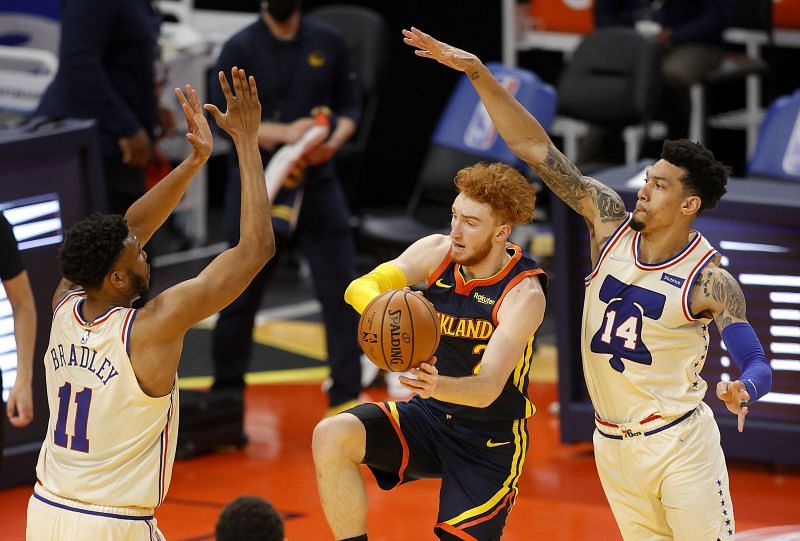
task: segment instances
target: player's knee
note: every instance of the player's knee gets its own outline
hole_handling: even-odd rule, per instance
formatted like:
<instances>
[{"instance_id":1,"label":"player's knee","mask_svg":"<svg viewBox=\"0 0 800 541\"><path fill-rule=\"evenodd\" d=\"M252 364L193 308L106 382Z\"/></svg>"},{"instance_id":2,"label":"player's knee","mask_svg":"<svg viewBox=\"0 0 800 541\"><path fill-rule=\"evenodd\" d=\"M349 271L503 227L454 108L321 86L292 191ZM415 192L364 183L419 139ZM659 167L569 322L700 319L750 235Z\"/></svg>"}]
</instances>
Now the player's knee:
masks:
<instances>
[{"instance_id":1,"label":"player's knee","mask_svg":"<svg viewBox=\"0 0 800 541\"><path fill-rule=\"evenodd\" d=\"M331 417L324 419L317 424L314 430L312 440L312 451L315 463L319 464L326 461L345 459L359 464L364 457L366 437L364 427L360 420L351 414L339 414Z\"/></svg>"}]
</instances>

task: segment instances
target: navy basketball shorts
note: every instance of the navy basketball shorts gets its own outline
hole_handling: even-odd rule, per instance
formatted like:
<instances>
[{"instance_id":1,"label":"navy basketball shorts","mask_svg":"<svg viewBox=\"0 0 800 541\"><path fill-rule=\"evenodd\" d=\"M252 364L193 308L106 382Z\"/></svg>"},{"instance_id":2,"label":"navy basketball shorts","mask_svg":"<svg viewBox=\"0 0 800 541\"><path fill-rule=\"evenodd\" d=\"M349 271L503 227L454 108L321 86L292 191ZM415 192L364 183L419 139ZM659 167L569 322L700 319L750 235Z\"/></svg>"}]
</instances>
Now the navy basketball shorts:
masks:
<instances>
[{"instance_id":1,"label":"navy basketball shorts","mask_svg":"<svg viewBox=\"0 0 800 541\"><path fill-rule=\"evenodd\" d=\"M382 489L390 490L403 483L423 478L442 478L440 500L435 533L440 539L499 540L505 523L517 495L517 487L529 442L526 419L493 423L479 423L461 420L436 410L418 396L407 402L387 402L362 404L347 411L361 420L366 429L366 451L364 459Z\"/></svg>"}]
</instances>

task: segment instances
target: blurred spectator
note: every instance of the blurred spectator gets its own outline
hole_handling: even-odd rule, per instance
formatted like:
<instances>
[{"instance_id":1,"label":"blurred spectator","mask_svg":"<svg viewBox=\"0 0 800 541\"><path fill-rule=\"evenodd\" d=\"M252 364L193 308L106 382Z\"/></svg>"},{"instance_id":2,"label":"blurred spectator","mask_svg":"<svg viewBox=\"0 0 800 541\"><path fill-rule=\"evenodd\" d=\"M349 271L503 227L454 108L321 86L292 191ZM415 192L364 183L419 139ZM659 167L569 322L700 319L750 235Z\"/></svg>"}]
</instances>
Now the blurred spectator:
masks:
<instances>
[{"instance_id":1,"label":"blurred spectator","mask_svg":"<svg viewBox=\"0 0 800 541\"><path fill-rule=\"evenodd\" d=\"M110 213L122 214L145 192L144 169L153 158L153 142L156 136L168 135L175 128L175 115L170 109L158 106L156 81L159 53L157 41L160 20L150 0L65 0L62 11L58 73L44 95L35 115L51 118L94 118L99 126Z\"/></svg>"},{"instance_id":2,"label":"blurred spectator","mask_svg":"<svg viewBox=\"0 0 800 541\"><path fill-rule=\"evenodd\" d=\"M11 425L19 428L27 425L33 420L32 380L37 318L34 298L27 273L22 262L12 227L4 216L0 213L0 278L11 308L13 316L14 337L16 342L17 356L17 369L15 381L10 391L6 412ZM0 451L3 447L2 422L0 424ZM0 453L0 471L2 468L2 453ZM2 376L0 372L0 391L2 388ZM1 392L0 394L0 405L3 405Z\"/></svg>"},{"instance_id":3,"label":"blurred spectator","mask_svg":"<svg viewBox=\"0 0 800 541\"><path fill-rule=\"evenodd\" d=\"M331 408L351 407L361 391L360 350L356 341L357 315L343 300L344 291L355 275L356 250L346 200L332 162L337 151L355 132L361 109L361 92L344 39L334 27L301 15L300 0L272 0L261 4L260 16L224 44L217 62L217 69L244 68L255 77L262 106L262 121L258 139L265 163L269 162L282 145L297 143L314 124L313 109L330 112L332 128L327 138L303 156L300 175L291 175L273 202L273 221L279 257L292 245L308 262L316 296L321 304L332 381L327 390ZM222 311L213 333L214 389L242 388L252 349L254 319L267 283L276 266L275 260L264 268L237 300ZM231 159L225 206L225 229L229 242L235 243L239 231L239 174L235 161ZM220 103L224 97L215 88L210 101Z\"/></svg>"},{"instance_id":4,"label":"blurred spectator","mask_svg":"<svg viewBox=\"0 0 800 541\"><path fill-rule=\"evenodd\" d=\"M273 506L264 499L254 496L240 496L226 505L219 517L215 529L215 535L216 541L284 541L284 525L280 516Z\"/></svg>"},{"instance_id":5,"label":"blurred spectator","mask_svg":"<svg viewBox=\"0 0 800 541\"><path fill-rule=\"evenodd\" d=\"M664 83L661 114L668 124L668 139L686 138L687 134L691 107L689 93L690 86L701 81L705 75L717 68L723 60L722 35L730 16L731 4L730 0L595 0L595 23L597 28L622 25L633 26L643 34L651 36L661 45L664 53L662 68Z\"/></svg>"}]
</instances>

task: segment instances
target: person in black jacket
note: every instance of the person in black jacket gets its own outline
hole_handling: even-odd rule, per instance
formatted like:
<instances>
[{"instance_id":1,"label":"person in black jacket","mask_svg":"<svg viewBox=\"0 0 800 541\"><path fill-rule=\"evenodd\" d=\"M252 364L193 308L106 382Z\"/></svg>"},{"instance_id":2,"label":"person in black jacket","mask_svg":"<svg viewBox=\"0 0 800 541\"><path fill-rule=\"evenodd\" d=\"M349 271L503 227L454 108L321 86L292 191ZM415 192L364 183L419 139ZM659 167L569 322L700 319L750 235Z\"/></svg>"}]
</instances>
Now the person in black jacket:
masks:
<instances>
[{"instance_id":1,"label":"person in black jacket","mask_svg":"<svg viewBox=\"0 0 800 541\"><path fill-rule=\"evenodd\" d=\"M34 413L32 393L33 359L35 345L37 317L34 298L27 272L22 261L12 227L3 214L0 214L0 279L12 312L17 361L15 381L9 392L6 413L11 425L18 428L24 427L32 421ZM2 422L0 424L0 450L3 448ZM2 374L0 371L0 391L5 389L2 384ZM2 398L4 393L0 392L0 406L4 405ZM0 471L2 468L2 453L0 452Z\"/></svg>"},{"instance_id":2,"label":"person in black jacket","mask_svg":"<svg viewBox=\"0 0 800 541\"><path fill-rule=\"evenodd\" d=\"M596 0L594 6L595 23L597 28L625 25L634 26L642 33L649 35L659 43L663 50L662 73L664 82L663 109L669 113L665 117L668 121L669 131L668 138L677 139L687 136L690 111L689 88L719 66L724 56L722 35L730 17L730 0Z\"/></svg>"},{"instance_id":3,"label":"person in black jacket","mask_svg":"<svg viewBox=\"0 0 800 541\"><path fill-rule=\"evenodd\" d=\"M271 0L262 4L259 18L232 37L224 44L217 62L218 66L236 65L245 69L256 78L263 107L259 143L266 164L283 145L297 143L314 124L313 111L329 111L332 127L327 139L304 156L304 174L293 177L296 183L278 193L273 204L273 222L279 257L291 243L309 263L316 296L321 303L332 382L327 389L330 407L340 409L356 400L361 390L360 350L356 340L357 316L343 300L344 290L354 277L356 252L346 200L332 163L337 150L355 133L361 110L361 91L344 39L334 27L301 15L299 0ZM213 334L214 389L242 388L252 349L252 334L255 315L268 280L275 267L274 263L266 266L240 297L221 312ZM229 242L235 242L239 233L239 173L235 161L231 159L225 205L225 228ZM213 103L219 103L223 97L215 88L210 97Z\"/></svg>"},{"instance_id":4,"label":"person in black jacket","mask_svg":"<svg viewBox=\"0 0 800 541\"><path fill-rule=\"evenodd\" d=\"M165 135L174 128L174 114L167 108L158 106L155 75L159 53L158 48L159 18L149 0L66 0L62 9L59 68L55 78L45 92L35 115L50 118L92 118L98 121L110 213L123 214L145 191L144 168L152 159L155 135Z\"/></svg>"}]
</instances>

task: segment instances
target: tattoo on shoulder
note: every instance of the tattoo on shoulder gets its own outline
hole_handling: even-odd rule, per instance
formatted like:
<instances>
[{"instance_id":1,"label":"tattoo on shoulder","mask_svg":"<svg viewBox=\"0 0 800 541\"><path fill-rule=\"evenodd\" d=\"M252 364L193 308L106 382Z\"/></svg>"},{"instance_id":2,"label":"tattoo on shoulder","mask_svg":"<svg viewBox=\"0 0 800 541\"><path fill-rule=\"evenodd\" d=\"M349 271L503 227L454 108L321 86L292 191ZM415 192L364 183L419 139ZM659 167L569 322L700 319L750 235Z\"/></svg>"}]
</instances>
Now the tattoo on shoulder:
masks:
<instances>
[{"instance_id":1,"label":"tattoo on shoulder","mask_svg":"<svg viewBox=\"0 0 800 541\"><path fill-rule=\"evenodd\" d=\"M559 151L555 147L549 146L546 160L536 169L542 179L555 194L574 210L579 211L581 201L587 194L587 186L579 170Z\"/></svg>"},{"instance_id":2,"label":"tattoo on shoulder","mask_svg":"<svg viewBox=\"0 0 800 541\"><path fill-rule=\"evenodd\" d=\"M701 288L703 295L721 304L724 308L715 315L714 319L720 332L735 320L744 320L746 315L746 302L740 286L728 272L722 269L710 270L703 270L696 283L696 287Z\"/></svg>"}]
</instances>

